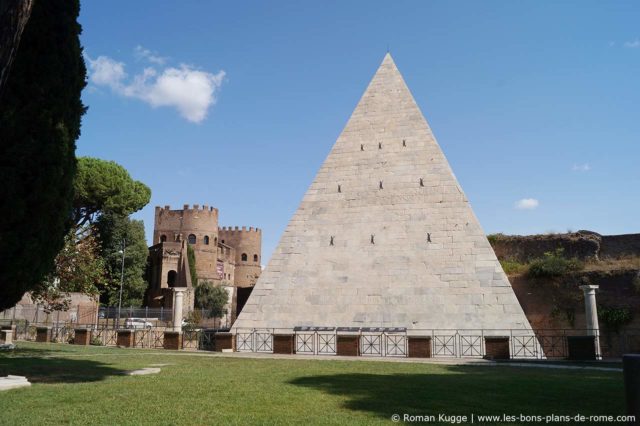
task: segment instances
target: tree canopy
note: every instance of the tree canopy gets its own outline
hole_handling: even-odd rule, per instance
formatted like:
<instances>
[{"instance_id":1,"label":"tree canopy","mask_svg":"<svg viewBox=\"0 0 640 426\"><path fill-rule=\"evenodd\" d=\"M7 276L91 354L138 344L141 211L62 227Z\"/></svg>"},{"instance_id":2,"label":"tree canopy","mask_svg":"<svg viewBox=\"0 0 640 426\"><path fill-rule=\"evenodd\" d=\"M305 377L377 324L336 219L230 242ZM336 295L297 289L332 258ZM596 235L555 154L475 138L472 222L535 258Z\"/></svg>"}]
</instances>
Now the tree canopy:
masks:
<instances>
[{"instance_id":1,"label":"tree canopy","mask_svg":"<svg viewBox=\"0 0 640 426\"><path fill-rule=\"evenodd\" d=\"M195 307L208 311L210 316L214 318L220 318L226 314L225 306L228 302L229 296L228 292L222 287L214 285L208 281L204 281L195 287Z\"/></svg>"},{"instance_id":2,"label":"tree canopy","mask_svg":"<svg viewBox=\"0 0 640 426\"><path fill-rule=\"evenodd\" d=\"M48 0L35 2L21 39L12 67L5 84L0 105L0 173L3 179L0 189L0 283L0 310L13 306L23 294L42 282L44 277L53 267L54 258L63 246L65 236L71 224L69 219L72 208L73 184L76 169L75 142L80 134L81 117L86 112L81 100L81 92L85 85L86 71L79 39L81 28L77 21L79 10L79 0Z\"/></svg>"},{"instance_id":3,"label":"tree canopy","mask_svg":"<svg viewBox=\"0 0 640 426\"><path fill-rule=\"evenodd\" d=\"M74 185L75 193L73 204L73 219L78 226L83 226L88 223L93 223L101 213L112 213L122 216L126 216L141 209L150 201L151 191L144 183L132 179L126 169L115 162L88 157L79 157L78 162L78 169Z\"/></svg>"},{"instance_id":4,"label":"tree canopy","mask_svg":"<svg viewBox=\"0 0 640 426\"><path fill-rule=\"evenodd\" d=\"M80 242L76 242L74 229L65 236L65 243L62 250L57 254L53 271L46 276L45 280L32 291L32 296L37 303L43 305L46 311L65 310L69 307L70 298L67 293L76 292L96 296L101 292L106 292L109 285L105 263L99 252L99 244L93 232Z\"/></svg>"},{"instance_id":5,"label":"tree canopy","mask_svg":"<svg viewBox=\"0 0 640 426\"><path fill-rule=\"evenodd\" d=\"M100 252L106 263L108 274L113 285L109 287L109 291L101 294L101 302L114 306L118 304L119 298L119 290L122 268L122 256L123 240L125 244L124 257L124 272L122 306L142 306L147 285L145 278L148 250L143 222L138 220L133 220L128 217L111 213L104 213L96 223L100 241Z\"/></svg>"}]
</instances>

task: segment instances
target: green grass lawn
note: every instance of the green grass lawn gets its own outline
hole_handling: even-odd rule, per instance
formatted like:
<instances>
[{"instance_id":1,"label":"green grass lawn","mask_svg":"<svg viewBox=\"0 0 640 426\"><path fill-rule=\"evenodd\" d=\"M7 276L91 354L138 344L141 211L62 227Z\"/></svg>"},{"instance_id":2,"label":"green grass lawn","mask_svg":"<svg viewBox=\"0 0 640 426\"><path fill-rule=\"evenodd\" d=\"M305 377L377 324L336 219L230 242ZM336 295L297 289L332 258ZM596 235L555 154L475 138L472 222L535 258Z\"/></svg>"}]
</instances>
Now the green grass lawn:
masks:
<instances>
[{"instance_id":1,"label":"green grass lawn","mask_svg":"<svg viewBox=\"0 0 640 426\"><path fill-rule=\"evenodd\" d=\"M382 362L309 360L301 356L295 359L254 359L193 355L174 352L18 342L18 349L12 353L0 352L0 377L9 374L26 376L34 386L0 393L0 424L16 425L37 424L159 424L366 424L389 423L392 414L513 414L625 414L622 373L581 370L549 370L537 368L495 367ZM123 371L151 366L151 364L167 364L158 375L147 376L123 376Z\"/></svg>"}]
</instances>

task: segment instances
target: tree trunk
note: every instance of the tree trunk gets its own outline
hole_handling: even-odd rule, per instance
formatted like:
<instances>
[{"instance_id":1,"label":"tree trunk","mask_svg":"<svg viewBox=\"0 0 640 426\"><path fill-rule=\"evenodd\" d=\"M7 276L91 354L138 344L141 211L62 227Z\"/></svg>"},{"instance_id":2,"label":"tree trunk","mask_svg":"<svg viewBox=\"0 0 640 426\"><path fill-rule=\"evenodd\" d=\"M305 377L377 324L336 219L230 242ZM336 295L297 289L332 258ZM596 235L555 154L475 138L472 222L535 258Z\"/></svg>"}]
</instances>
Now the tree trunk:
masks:
<instances>
[{"instance_id":1,"label":"tree trunk","mask_svg":"<svg viewBox=\"0 0 640 426\"><path fill-rule=\"evenodd\" d=\"M34 0L0 0L0 98L7 80L12 63L17 51L22 33L30 16Z\"/></svg>"}]
</instances>

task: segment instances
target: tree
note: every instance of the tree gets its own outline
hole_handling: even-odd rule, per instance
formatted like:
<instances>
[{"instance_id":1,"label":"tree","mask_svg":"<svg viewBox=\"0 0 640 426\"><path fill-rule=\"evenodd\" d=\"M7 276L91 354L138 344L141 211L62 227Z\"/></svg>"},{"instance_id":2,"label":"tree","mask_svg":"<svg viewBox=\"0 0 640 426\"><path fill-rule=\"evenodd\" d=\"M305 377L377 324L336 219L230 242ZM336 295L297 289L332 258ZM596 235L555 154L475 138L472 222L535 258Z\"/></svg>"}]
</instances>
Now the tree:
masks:
<instances>
[{"instance_id":1,"label":"tree","mask_svg":"<svg viewBox=\"0 0 640 426\"><path fill-rule=\"evenodd\" d=\"M193 247L189 244L187 244L187 254L191 279L192 287L196 287L198 283L198 280L196 266L196 260L195 253Z\"/></svg>"},{"instance_id":2,"label":"tree","mask_svg":"<svg viewBox=\"0 0 640 426\"><path fill-rule=\"evenodd\" d=\"M125 168L114 162L88 157L79 157L78 162L78 169L75 181L75 194L73 204L73 220L80 228L97 220L100 214L109 213L126 216L143 208L150 200L151 192L149 188L141 182L133 180Z\"/></svg>"},{"instance_id":3,"label":"tree","mask_svg":"<svg viewBox=\"0 0 640 426\"><path fill-rule=\"evenodd\" d=\"M0 100L1 98L2 90L7 79L20 42L21 36L30 16L33 4L33 0L4 0L0 2Z\"/></svg>"},{"instance_id":4,"label":"tree","mask_svg":"<svg viewBox=\"0 0 640 426\"><path fill-rule=\"evenodd\" d=\"M75 242L75 233L72 229L65 238L65 243L63 248L56 257L54 270L46 276L45 280L33 290L32 296L37 303L44 306L45 311L65 310L69 308L70 299L68 293L73 292L78 292L96 297L100 291L105 291L109 284L105 262L99 254L99 244L93 233L79 243Z\"/></svg>"},{"instance_id":5,"label":"tree","mask_svg":"<svg viewBox=\"0 0 640 426\"><path fill-rule=\"evenodd\" d=\"M224 316L226 313L225 306L228 302L229 296L228 292L224 288L219 286L215 286L211 283L207 281L204 281L195 287L195 306L200 309L208 311L210 316L214 318L218 318Z\"/></svg>"},{"instance_id":6,"label":"tree","mask_svg":"<svg viewBox=\"0 0 640 426\"><path fill-rule=\"evenodd\" d=\"M122 265L122 256L123 240L125 241L124 272L122 302L122 306L142 306L147 285L145 278L148 250L143 222L138 220L132 220L128 217L112 213L105 213L96 222L100 243L100 254L105 261L108 274L113 285L109 287L109 291L101 294L101 301L114 306L118 304Z\"/></svg>"},{"instance_id":7,"label":"tree","mask_svg":"<svg viewBox=\"0 0 640 426\"><path fill-rule=\"evenodd\" d=\"M86 71L79 39L81 28L77 21L79 10L79 0L48 0L35 2L22 36L12 68L5 85L0 104L0 174L3 180L0 190L0 287L0 310L13 306L26 292L42 282L44 276L52 270L54 258L63 246L65 236L71 225L69 218L72 209L73 183L76 169L75 141L80 135L81 118L86 110L81 100L81 92L85 85Z\"/></svg>"}]
</instances>

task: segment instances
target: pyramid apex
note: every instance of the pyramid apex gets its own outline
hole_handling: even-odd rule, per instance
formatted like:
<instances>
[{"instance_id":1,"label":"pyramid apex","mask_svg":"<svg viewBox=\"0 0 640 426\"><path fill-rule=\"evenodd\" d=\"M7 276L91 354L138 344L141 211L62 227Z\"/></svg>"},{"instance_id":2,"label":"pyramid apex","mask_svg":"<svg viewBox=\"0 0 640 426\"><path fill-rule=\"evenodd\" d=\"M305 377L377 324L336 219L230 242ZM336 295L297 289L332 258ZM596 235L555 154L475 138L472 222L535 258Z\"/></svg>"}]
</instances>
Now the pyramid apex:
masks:
<instances>
[{"instance_id":1,"label":"pyramid apex","mask_svg":"<svg viewBox=\"0 0 640 426\"><path fill-rule=\"evenodd\" d=\"M386 52L386 53L381 64L381 65L386 64L393 64L395 67L395 62L390 52Z\"/></svg>"}]
</instances>

